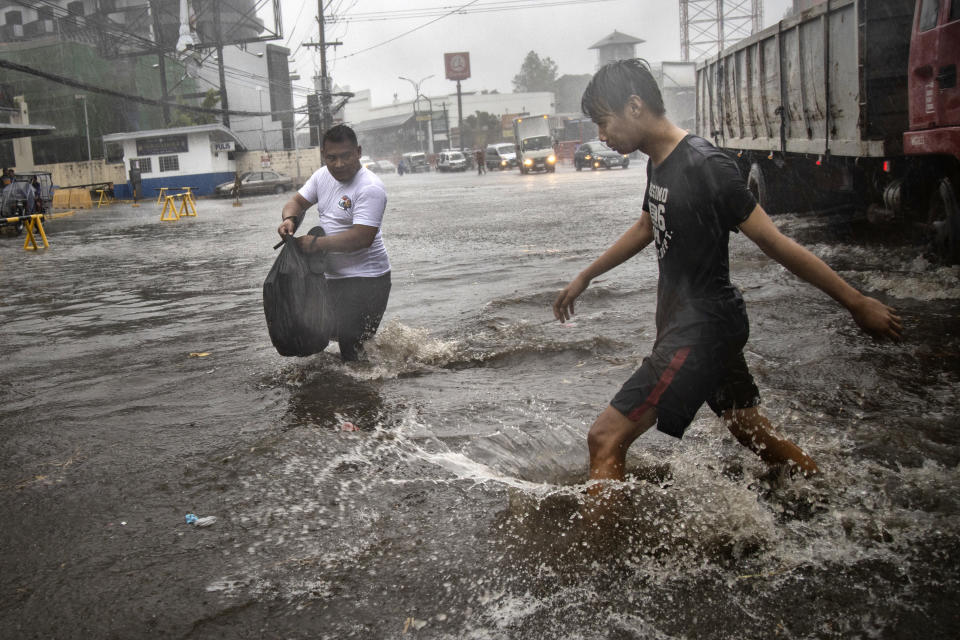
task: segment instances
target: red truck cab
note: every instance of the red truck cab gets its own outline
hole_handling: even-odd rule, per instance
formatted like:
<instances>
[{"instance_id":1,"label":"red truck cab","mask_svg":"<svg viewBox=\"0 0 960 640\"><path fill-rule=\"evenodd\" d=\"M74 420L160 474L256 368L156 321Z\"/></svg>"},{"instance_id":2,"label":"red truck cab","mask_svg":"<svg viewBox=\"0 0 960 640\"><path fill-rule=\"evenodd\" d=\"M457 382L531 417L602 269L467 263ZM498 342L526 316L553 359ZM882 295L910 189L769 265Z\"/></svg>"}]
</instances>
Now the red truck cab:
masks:
<instances>
[{"instance_id":1,"label":"red truck cab","mask_svg":"<svg viewBox=\"0 0 960 640\"><path fill-rule=\"evenodd\" d=\"M957 64L960 59L960 0L917 0L913 23L908 70L909 130L903 134L904 154L927 157L934 161L936 182L928 192L927 221L933 231L933 243L938 252L950 262L960 263L960 153L960 89L957 77ZM937 157L947 159L936 163Z\"/></svg>"},{"instance_id":2,"label":"red truck cab","mask_svg":"<svg viewBox=\"0 0 960 640\"><path fill-rule=\"evenodd\" d=\"M960 59L960 0L917 0L910 51L908 76L909 90L909 130L904 135L904 146L906 154L948 154L960 157L960 88L957 77L957 64Z\"/></svg>"}]
</instances>

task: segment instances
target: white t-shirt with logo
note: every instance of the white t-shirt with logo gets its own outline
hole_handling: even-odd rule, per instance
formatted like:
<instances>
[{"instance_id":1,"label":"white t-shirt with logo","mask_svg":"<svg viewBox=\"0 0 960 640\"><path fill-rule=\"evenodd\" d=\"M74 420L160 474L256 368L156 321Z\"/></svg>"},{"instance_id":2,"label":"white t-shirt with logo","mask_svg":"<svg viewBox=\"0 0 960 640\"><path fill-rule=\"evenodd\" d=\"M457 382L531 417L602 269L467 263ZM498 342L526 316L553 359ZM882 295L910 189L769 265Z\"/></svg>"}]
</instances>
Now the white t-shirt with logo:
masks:
<instances>
[{"instance_id":1,"label":"white t-shirt with logo","mask_svg":"<svg viewBox=\"0 0 960 640\"><path fill-rule=\"evenodd\" d=\"M381 179L366 168L361 168L350 182L343 183L335 179L324 166L310 177L298 193L310 203L318 205L319 223L327 236L345 232L355 224L379 228L371 247L350 252L328 252L326 263L326 277L331 278L362 277L376 277L389 272L391 268L381 233L386 203L386 193Z\"/></svg>"}]
</instances>

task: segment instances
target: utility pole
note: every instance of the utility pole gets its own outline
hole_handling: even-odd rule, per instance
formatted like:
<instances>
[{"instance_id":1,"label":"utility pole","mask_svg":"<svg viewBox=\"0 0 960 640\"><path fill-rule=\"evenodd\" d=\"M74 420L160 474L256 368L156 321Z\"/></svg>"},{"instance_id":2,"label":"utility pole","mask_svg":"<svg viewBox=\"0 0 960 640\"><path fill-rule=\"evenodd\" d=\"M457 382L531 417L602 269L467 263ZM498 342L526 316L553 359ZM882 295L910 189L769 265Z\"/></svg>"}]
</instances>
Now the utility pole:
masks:
<instances>
[{"instance_id":1,"label":"utility pole","mask_svg":"<svg viewBox=\"0 0 960 640\"><path fill-rule=\"evenodd\" d=\"M221 8L220 1L217 0L214 6L214 12L215 28L217 36L216 46L219 78L219 89L220 107L223 111L222 118L223 125L229 129L230 127L230 120L228 112L229 108L226 87L223 44L221 21Z\"/></svg>"},{"instance_id":2,"label":"utility pole","mask_svg":"<svg viewBox=\"0 0 960 640\"><path fill-rule=\"evenodd\" d=\"M88 175L91 186L93 182L92 153L90 139L90 133L86 95L82 94L76 94L74 98L81 101L83 105L84 117L86 135L88 162Z\"/></svg>"},{"instance_id":3,"label":"utility pole","mask_svg":"<svg viewBox=\"0 0 960 640\"><path fill-rule=\"evenodd\" d=\"M332 115L330 107L332 100L326 61L326 47L343 45L341 41L327 42L325 35L325 21L323 0L318 0L319 41L315 43L303 43L305 47L319 47L321 62L320 95L321 127L320 138L332 125Z\"/></svg>"},{"instance_id":4,"label":"utility pole","mask_svg":"<svg viewBox=\"0 0 960 640\"><path fill-rule=\"evenodd\" d=\"M159 50L158 53L158 65L160 76L163 121L165 126L169 126L171 121L171 115L170 108L167 102L169 95L167 84L165 57L163 50L163 44L160 38L159 0L150 0L149 5L152 18L154 31Z\"/></svg>"}]
</instances>

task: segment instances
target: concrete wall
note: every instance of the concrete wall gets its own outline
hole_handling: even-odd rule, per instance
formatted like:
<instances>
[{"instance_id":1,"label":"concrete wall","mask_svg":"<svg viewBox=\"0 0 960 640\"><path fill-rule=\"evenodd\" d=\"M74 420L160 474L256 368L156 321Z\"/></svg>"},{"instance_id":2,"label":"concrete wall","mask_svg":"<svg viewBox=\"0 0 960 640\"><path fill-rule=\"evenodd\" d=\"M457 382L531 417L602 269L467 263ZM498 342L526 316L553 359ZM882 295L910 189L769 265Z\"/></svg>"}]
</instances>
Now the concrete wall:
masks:
<instances>
[{"instance_id":1,"label":"concrete wall","mask_svg":"<svg viewBox=\"0 0 960 640\"><path fill-rule=\"evenodd\" d=\"M241 173L264 168L268 168L293 177L296 181L302 184L314 172L322 166L319 147L311 147L297 151L272 151L268 153L257 151L237 152L235 155L237 171ZM297 180L298 172L297 167L299 161L299 179ZM266 167L264 162L270 162Z\"/></svg>"},{"instance_id":2,"label":"concrete wall","mask_svg":"<svg viewBox=\"0 0 960 640\"><path fill-rule=\"evenodd\" d=\"M92 183L113 182L117 188L117 197L129 197L129 187L121 189L121 185L128 185L128 178L124 164L107 164L101 160L95 160L89 164L85 162L38 165L36 171L47 171L51 173L53 184L59 188L75 185L91 184L89 168L92 168ZM320 148L313 147L294 151L276 151L265 153L258 151L236 152L235 159L238 173L262 168L263 156L269 156L269 168L297 179L297 163L299 154L300 179L296 181L301 184L321 166ZM145 190L144 197L148 199L156 192ZM222 158L226 158L226 153L221 153Z\"/></svg>"},{"instance_id":3,"label":"concrete wall","mask_svg":"<svg viewBox=\"0 0 960 640\"><path fill-rule=\"evenodd\" d=\"M94 160L90 162L61 163L55 164L37 165L35 170L51 172L52 181L55 186L62 187L103 182L112 182L116 184L123 184L127 182L127 178L123 164L107 164L102 160Z\"/></svg>"}]
</instances>

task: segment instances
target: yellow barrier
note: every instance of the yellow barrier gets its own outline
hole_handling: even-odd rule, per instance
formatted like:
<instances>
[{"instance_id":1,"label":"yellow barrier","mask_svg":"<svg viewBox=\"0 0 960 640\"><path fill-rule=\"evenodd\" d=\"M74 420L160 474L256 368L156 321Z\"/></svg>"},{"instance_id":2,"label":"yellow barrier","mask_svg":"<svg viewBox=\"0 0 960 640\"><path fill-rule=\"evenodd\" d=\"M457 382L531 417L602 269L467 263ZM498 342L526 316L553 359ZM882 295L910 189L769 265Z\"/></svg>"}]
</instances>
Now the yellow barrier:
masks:
<instances>
[{"instance_id":1,"label":"yellow barrier","mask_svg":"<svg viewBox=\"0 0 960 640\"><path fill-rule=\"evenodd\" d=\"M43 248L48 248L49 244L42 223L44 216L43 214L34 214L27 216L18 216L6 218L5 222L14 224L20 221L25 222L26 237L24 245L24 250L35 250L39 248L35 234L35 232L39 233L43 243Z\"/></svg>"},{"instance_id":2,"label":"yellow barrier","mask_svg":"<svg viewBox=\"0 0 960 640\"><path fill-rule=\"evenodd\" d=\"M96 190L99 195L97 206L98 209L104 204L110 204L114 201L107 193L107 189L98 189Z\"/></svg>"},{"instance_id":3,"label":"yellow barrier","mask_svg":"<svg viewBox=\"0 0 960 640\"><path fill-rule=\"evenodd\" d=\"M53 208L60 209L70 209L70 189L59 189L54 192L52 204Z\"/></svg>"},{"instance_id":4,"label":"yellow barrier","mask_svg":"<svg viewBox=\"0 0 960 640\"><path fill-rule=\"evenodd\" d=\"M69 208L92 208L93 205L90 193L87 189L68 189L69 195Z\"/></svg>"},{"instance_id":5,"label":"yellow barrier","mask_svg":"<svg viewBox=\"0 0 960 640\"><path fill-rule=\"evenodd\" d=\"M39 249L34 232L35 227L39 233L43 242L43 248L48 248L49 244L42 224L43 214L32 214L29 218L25 226L27 234L24 245L24 250L35 250Z\"/></svg>"},{"instance_id":6,"label":"yellow barrier","mask_svg":"<svg viewBox=\"0 0 960 640\"><path fill-rule=\"evenodd\" d=\"M165 195L164 206L161 213L161 221L177 221L182 217L197 217L197 212L194 200L190 191L187 192L167 195ZM177 198L181 201L179 207L176 202Z\"/></svg>"},{"instance_id":7,"label":"yellow barrier","mask_svg":"<svg viewBox=\"0 0 960 640\"><path fill-rule=\"evenodd\" d=\"M175 202L175 196L166 194L160 220L163 221L179 221L179 216Z\"/></svg>"},{"instance_id":8,"label":"yellow barrier","mask_svg":"<svg viewBox=\"0 0 960 640\"><path fill-rule=\"evenodd\" d=\"M190 190L188 189L184 194L177 194L182 198L182 202L179 213L179 217L197 217L197 212L194 199Z\"/></svg>"},{"instance_id":9,"label":"yellow barrier","mask_svg":"<svg viewBox=\"0 0 960 640\"><path fill-rule=\"evenodd\" d=\"M166 194L168 187L155 188L159 191L158 192L157 204L159 205L163 202L165 202Z\"/></svg>"}]
</instances>

